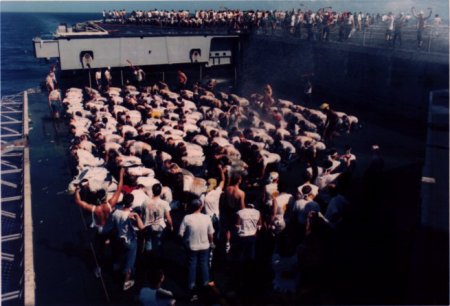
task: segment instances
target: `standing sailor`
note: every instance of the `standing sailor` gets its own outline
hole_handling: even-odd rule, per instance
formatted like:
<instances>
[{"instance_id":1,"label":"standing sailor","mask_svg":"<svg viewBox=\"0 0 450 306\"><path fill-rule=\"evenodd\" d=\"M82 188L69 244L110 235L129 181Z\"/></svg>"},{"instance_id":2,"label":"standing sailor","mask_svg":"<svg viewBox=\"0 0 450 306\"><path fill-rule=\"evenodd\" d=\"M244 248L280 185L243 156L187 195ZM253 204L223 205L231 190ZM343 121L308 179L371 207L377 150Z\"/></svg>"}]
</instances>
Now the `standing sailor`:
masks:
<instances>
[{"instance_id":1,"label":"standing sailor","mask_svg":"<svg viewBox=\"0 0 450 306\"><path fill-rule=\"evenodd\" d=\"M135 80L135 84L138 88L138 91L145 79L146 75L144 71L140 68L136 66L133 66L132 62L129 60L126 61L129 63L131 70L132 68L134 78Z\"/></svg>"},{"instance_id":2,"label":"standing sailor","mask_svg":"<svg viewBox=\"0 0 450 306\"><path fill-rule=\"evenodd\" d=\"M423 32L425 28L425 26L426 20L430 18L432 13L432 9L431 8L427 8L429 9L429 15L426 17L424 17L424 12L420 10L419 14L416 13L415 8L416 7L412 7L411 12L412 10L412 14L416 17L417 21L417 40L418 44L417 48L420 49L422 48L423 40Z\"/></svg>"},{"instance_id":3,"label":"standing sailor","mask_svg":"<svg viewBox=\"0 0 450 306\"><path fill-rule=\"evenodd\" d=\"M108 66L106 70L104 71L104 75L106 83L106 86L109 88L112 84L112 79L111 70L110 72L111 68L111 67Z\"/></svg>"},{"instance_id":4,"label":"standing sailor","mask_svg":"<svg viewBox=\"0 0 450 306\"><path fill-rule=\"evenodd\" d=\"M46 80L46 87L49 93L54 90L56 89L56 80L55 73L53 72L51 72L47 75Z\"/></svg>"},{"instance_id":5,"label":"standing sailor","mask_svg":"<svg viewBox=\"0 0 450 306\"><path fill-rule=\"evenodd\" d=\"M178 86L178 90L180 91L186 88L187 81L187 77L185 73L183 71L179 70L177 72Z\"/></svg>"},{"instance_id":6,"label":"standing sailor","mask_svg":"<svg viewBox=\"0 0 450 306\"><path fill-rule=\"evenodd\" d=\"M59 90L58 89L54 89L49 93L48 100L48 105L53 119L59 119L60 115L61 107L61 95Z\"/></svg>"},{"instance_id":7,"label":"standing sailor","mask_svg":"<svg viewBox=\"0 0 450 306\"><path fill-rule=\"evenodd\" d=\"M101 88L101 83L102 79L101 81L102 76L101 71L99 68L95 73L95 79L97 86L97 88L100 92Z\"/></svg>"}]
</instances>

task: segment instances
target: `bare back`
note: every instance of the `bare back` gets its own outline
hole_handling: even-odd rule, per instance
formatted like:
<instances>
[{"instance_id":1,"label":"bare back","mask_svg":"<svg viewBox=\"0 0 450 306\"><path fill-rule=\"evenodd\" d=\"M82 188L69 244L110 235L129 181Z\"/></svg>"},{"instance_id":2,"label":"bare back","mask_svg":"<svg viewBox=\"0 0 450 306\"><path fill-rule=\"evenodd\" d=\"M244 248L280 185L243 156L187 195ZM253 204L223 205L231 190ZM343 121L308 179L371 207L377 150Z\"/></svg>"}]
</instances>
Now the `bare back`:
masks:
<instances>
[{"instance_id":1,"label":"bare back","mask_svg":"<svg viewBox=\"0 0 450 306\"><path fill-rule=\"evenodd\" d=\"M245 197L245 193L237 186L228 186L225 190L223 198L223 204L225 205L226 209L233 212L234 213L241 209L243 209L242 205L243 205Z\"/></svg>"},{"instance_id":2,"label":"bare back","mask_svg":"<svg viewBox=\"0 0 450 306\"><path fill-rule=\"evenodd\" d=\"M95 219L97 224L101 226L105 225L106 222L110 215L111 215L112 209L109 203L107 202L95 207L94 210Z\"/></svg>"}]
</instances>

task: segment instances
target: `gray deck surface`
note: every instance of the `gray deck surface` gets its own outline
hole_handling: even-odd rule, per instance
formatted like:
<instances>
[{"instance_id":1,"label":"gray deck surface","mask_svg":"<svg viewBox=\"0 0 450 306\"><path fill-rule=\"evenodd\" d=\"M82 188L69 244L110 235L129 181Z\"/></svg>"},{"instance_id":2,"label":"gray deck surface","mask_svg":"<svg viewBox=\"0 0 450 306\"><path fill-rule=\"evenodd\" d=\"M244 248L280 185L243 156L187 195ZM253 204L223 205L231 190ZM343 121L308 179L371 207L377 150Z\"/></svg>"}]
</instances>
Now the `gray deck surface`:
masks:
<instances>
[{"instance_id":1,"label":"gray deck surface","mask_svg":"<svg viewBox=\"0 0 450 306\"><path fill-rule=\"evenodd\" d=\"M29 96L30 115L32 120L30 136L31 173L34 228L35 262L36 282L36 304L41 305L72 305L101 304L107 302L101 283L95 277L93 273L93 257L90 251L87 233L81 218L80 210L74 203L71 197L63 193L71 179L67 160L67 149L70 139L64 123L56 124L51 120L45 95L38 93Z\"/></svg>"}]
</instances>

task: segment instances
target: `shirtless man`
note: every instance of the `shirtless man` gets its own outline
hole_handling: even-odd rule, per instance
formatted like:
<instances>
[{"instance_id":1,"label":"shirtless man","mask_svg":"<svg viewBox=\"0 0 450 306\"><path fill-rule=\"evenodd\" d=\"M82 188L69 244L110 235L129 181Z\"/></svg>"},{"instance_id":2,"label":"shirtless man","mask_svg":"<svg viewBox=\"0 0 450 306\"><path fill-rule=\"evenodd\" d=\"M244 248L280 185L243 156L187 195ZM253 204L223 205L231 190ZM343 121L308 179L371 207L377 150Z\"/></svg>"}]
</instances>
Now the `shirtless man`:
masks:
<instances>
[{"instance_id":1,"label":"shirtless man","mask_svg":"<svg viewBox=\"0 0 450 306\"><path fill-rule=\"evenodd\" d=\"M187 77L185 73L183 71L179 70L177 72L178 86L178 90L180 91L186 88L187 81Z\"/></svg>"},{"instance_id":2,"label":"shirtless man","mask_svg":"<svg viewBox=\"0 0 450 306\"><path fill-rule=\"evenodd\" d=\"M53 119L59 119L60 115L61 105L61 95L59 90L58 89L54 89L49 93L48 100L48 105Z\"/></svg>"},{"instance_id":3,"label":"shirtless man","mask_svg":"<svg viewBox=\"0 0 450 306\"><path fill-rule=\"evenodd\" d=\"M432 9L428 7L429 13L430 14L426 17L424 16L424 12L420 11L418 15L416 12L415 7L412 7L411 10L414 17L416 17L417 21L417 40L418 44L417 48L419 49L422 48L423 40L423 32L425 28L425 26L426 20L430 18L432 13Z\"/></svg>"},{"instance_id":4,"label":"shirtless man","mask_svg":"<svg viewBox=\"0 0 450 306\"><path fill-rule=\"evenodd\" d=\"M222 227L224 229L226 238L226 244L225 249L228 254L231 247L230 243L231 237L231 230L235 230L236 219L236 215L238 211L245 208L245 192L241 190L239 186L242 181L241 176L237 174L233 174L230 180L230 184L225 189L220 200L220 206L221 212L220 212Z\"/></svg>"},{"instance_id":5,"label":"shirtless man","mask_svg":"<svg viewBox=\"0 0 450 306\"><path fill-rule=\"evenodd\" d=\"M441 24L442 20L440 16L438 15L440 14L436 14L433 20L433 24L434 34L437 38L439 35L439 28Z\"/></svg>"},{"instance_id":6,"label":"shirtless man","mask_svg":"<svg viewBox=\"0 0 450 306\"><path fill-rule=\"evenodd\" d=\"M271 86L270 84L266 84L264 88L263 108L266 111L270 109L270 107L272 107L274 103L274 100L272 96L273 95L273 91Z\"/></svg>"},{"instance_id":7,"label":"shirtless man","mask_svg":"<svg viewBox=\"0 0 450 306\"><path fill-rule=\"evenodd\" d=\"M77 187L75 193L75 203L83 209L92 213L92 222L91 227L96 227L96 235L94 243L96 251L98 258L102 258L103 249L105 242L108 238L112 228L111 214L119 199L122 190L123 184L124 168L120 168L119 181L117 189L112 197L108 200L102 198L102 204L98 205L93 205L81 200L80 193L80 186ZM100 278L101 271L100 267L97 267L95 271L96 276Z\"/></svg>"},{"instance_id":8,"label":"shirtless man","mask_svg":"<svg viewBox=\"0 0 450 306\"><path fill-rule=\"evenodd\" d=\"M338 117L336 113L331 109L328 103L323 103L320 107L321 111L327 115L323 133L323 139L324 141L329 143L332 139L336 130L338 122Z\"/></svg>"},{"instance_id":9,"label":"shirtless man","mask_svg":"<svg viewBox=\"0 0 450 306\"><path fill-rule=\"evenodd\" d=\"M46 80L46 86L49 93L54 90L56 89L56 84L55 80L56 80L54 72L51 72L47 75Z\"/></svg>"},{"instance_id":10,"label":"shirtless man","mask_svg":"<svg viewBox=\"0 0 450 306\"><path fill-rule=\"evenodd\" d=\"M92 212L93 220L93 224L97 227L99 234L102 230L102 227L105 225L109 218L113 209L117 203L121 193L123 185L124 168L120 168L119 181L117 189L112 197L108 200L104 199L102 204L98 205L93 205L81 200L80 193L80 187L77 187L75 194L75 203L80 206L84 210Z\"/></svg>"}]
</instances>

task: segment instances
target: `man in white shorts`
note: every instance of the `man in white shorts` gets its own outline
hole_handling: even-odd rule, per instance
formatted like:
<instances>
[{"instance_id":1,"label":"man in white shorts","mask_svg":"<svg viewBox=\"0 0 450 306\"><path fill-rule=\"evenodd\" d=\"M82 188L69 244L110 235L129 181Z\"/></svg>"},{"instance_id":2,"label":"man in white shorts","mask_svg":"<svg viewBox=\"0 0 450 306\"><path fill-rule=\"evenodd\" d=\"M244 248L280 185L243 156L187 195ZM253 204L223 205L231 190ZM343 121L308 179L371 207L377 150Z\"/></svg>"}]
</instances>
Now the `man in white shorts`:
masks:
<instances>
[{"instance_id":1,"label":"man in white shorts","mask_svg":"<svg viewBox=\"0 0 450 306\"><path fill-rule=\"evenodd\" d=\"M48 105L53 119L59 119L60 115L61 107L61 95L59 90L58 89L54 89L49 93L48 100Z\"/></svg>"}]
</instances>

